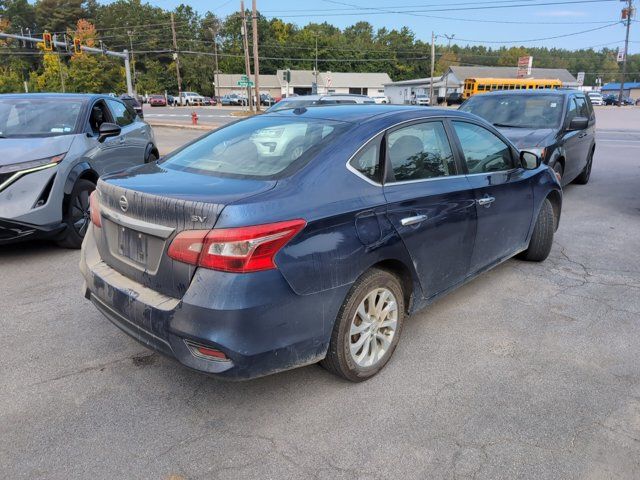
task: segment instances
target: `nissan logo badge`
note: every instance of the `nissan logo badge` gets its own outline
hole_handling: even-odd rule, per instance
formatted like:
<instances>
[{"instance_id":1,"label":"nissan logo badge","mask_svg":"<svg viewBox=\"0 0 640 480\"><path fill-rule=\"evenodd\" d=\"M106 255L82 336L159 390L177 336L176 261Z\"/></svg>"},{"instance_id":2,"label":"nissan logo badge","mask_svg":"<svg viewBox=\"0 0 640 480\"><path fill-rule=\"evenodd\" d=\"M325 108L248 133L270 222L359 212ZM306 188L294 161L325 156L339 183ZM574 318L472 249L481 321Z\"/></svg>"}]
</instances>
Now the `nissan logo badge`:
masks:
<instances>
[{"instance_id":1,"label":"nissan logo badge","mask_svg":"<svg viewBox=\"0 0 640 480\"><path fill-rule=\"evenodd\" d=\"M119 201L119 205L121 209L123 212L127 212L129 206L127 198L124 195L120 197Z\"/></svg>"}]
</instances>

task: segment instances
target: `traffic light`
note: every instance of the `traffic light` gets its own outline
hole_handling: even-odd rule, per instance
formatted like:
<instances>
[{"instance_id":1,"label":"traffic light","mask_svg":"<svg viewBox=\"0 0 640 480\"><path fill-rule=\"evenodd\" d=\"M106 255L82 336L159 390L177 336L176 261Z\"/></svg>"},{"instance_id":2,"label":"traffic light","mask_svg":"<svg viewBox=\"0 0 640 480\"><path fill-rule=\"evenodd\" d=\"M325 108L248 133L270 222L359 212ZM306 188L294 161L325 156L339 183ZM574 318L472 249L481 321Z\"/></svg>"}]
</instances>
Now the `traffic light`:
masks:
<instances>
[{"instance_id":1,"label":"traffic light","mask_svg":"<svg viewBox=\"0 0 640 480\"><path fill-rule=\"evenodd\" d=\"M73 42L74 50L74 54L81 54L82 52L81 44L81 40L78 38L74 38Z\"/></svg>"},{"instance_id":2,"label":"traffic light","mask_svg":"<svg viewBox=\"0 0 640 480\"><path fill-rule=\"evenodd\" d=\"M287 69L282 72L282 80L287 83L289 83L291 80L291 74L290 70Z\"/></svg>"},{"instance_id":3,"label":"traffic light","mask_svg":"<svg viewBox=\"0 0 640 480\"><path fill-rule=\"evenodd\" d=\"M51 33L47 32L44 32L43 35L44 50L47 51L52 51L53 49L53 44L52 37Z\"/></svg>"}]
</instances>

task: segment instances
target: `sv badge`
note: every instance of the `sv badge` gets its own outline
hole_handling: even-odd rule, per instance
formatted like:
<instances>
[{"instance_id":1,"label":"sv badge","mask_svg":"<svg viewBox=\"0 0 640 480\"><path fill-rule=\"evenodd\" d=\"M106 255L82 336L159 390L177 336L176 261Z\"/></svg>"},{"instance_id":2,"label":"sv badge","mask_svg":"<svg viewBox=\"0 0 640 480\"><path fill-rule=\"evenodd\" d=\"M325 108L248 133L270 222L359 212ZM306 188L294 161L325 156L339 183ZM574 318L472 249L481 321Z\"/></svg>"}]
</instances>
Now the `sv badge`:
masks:
<instances>
[{"instance_id":1,"label":"sv badge","mask_svg":"<svg viewBox=\"0 0 640 480\"><path fill-rule=\"evenodd\" d=\"M206 216L191 215L191 221L193 222L204 223L207 218Z\"/></svg>"}]
</instances>

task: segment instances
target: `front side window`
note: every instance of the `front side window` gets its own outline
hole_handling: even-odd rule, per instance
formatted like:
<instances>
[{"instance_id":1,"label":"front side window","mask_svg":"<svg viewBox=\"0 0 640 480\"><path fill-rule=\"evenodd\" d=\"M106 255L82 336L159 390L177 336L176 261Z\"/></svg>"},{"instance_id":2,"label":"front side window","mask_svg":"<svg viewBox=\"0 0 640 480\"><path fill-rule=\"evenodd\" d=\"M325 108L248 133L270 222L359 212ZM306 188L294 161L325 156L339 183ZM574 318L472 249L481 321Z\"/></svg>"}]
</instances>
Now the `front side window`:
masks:
<instances>
[{"instance_id":1,"label":"front side window","mask_svg":"<svg viewBox=\"0 0 640 480\"><path fill-rule=\"evenodd\" d=\"M135 114L132 114L131 112L124 104L117 101L108 99L107 101L110 109L112 113L116 124L120 126L127 126L135 121Z\"/></svg>"},{"instance_id":2,"label":"front side window","mask_svg":"<svg viewBox=\"0 0 640 480\"><path fill-rule=\"evenodd\" d=\"M439 122L426 122L412 125L395 130L389 133L387 139L387 155L391 179L395 182L428 179L457 174L455 162L443 124Z\"/></svg>"},{"instance_id":3,"label":"front side window","mask_svg":"<svg viewBox=\"0 0 640 480\"><path fill-rule=\"evenodd\" d=\"M465 122L453 121L453 125L461 145L469 174L485 173L492 172L509 170L513 168L513 161L510 147L491 132L485 128L477 125Z\"/></svg>"},{"instance_id":4,"label":"front side window","mask_svg":"<svg viewBox=\"0 0 640 480\"><path fill-rule=\"evenodd\" d=\"M185 148L168 157L161 163L163 167L195 173L241 178L275 178L289 168L306 163L323 147L334 141L350 128L351 124L338 121L263 115L248 119L217 130Z\"/></svg>"},{"instance_id":5,"label":"front side window","mask_svg":"<svg viewBox=\"0 0 640 480\"><path fill-rule=\"evenodd\" d=\"M588 108L587 103L584 97L575 97L578 112L578 116L588 118L590 117L590 113Z\"/></svg>"}]
</instances>

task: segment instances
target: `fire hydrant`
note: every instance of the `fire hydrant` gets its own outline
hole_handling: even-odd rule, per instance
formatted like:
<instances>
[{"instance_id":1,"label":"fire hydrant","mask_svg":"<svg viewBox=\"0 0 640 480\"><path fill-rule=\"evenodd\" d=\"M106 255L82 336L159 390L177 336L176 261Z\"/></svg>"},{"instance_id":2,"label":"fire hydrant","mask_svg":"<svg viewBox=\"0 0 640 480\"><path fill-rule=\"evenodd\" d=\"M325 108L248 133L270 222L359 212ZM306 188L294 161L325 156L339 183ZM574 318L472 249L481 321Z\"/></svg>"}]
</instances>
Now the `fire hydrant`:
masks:
<instances>
[{"instance_id":1,"label":"fire hydrant","mask_svg":"<svg viewBox=\"0 0 640 480\"><path fill-rule=\"evenodd\" d=\"M198 116L196 112L194 111L191 113L192 125L197 125L198 120Z\"/></svg>"}]
</instances>

